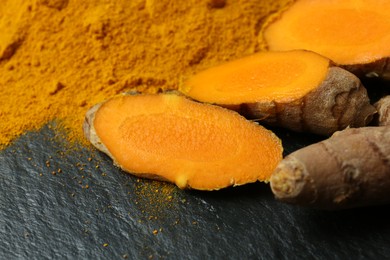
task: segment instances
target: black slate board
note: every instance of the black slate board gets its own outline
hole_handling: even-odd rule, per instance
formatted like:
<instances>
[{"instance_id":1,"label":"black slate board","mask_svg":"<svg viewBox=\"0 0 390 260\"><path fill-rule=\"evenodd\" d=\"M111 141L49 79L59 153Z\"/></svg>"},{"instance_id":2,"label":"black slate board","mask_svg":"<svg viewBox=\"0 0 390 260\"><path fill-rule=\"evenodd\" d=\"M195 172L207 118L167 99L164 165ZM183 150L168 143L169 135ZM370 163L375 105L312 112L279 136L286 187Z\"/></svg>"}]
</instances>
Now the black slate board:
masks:
<instances>
[{"instance_id":1,"label":"black slate board","mask_svg":"<svg viewBox=\"0 0 390 260\"><path fill-rule=\"evenodd\" d=\"M31 132L23 136L7 149L0 152L0 259L215 259L381 259L390 257L390 206L385 206L330 212L297 207L275 201L268 184L259 183L213 192L183 191L170 184L139 179L123 172L113 166L111 160L102 153L81 147L72 152L64 148L64 143L48 125L38 132ZM320 138L280 131L276 132L284 141L287 153L313 142Z\"/></svg>"},{"instance_id":2,"label":"black slate board","mask_svg":"<svg viewBox=\"0 0 390 260\"><path fill-rule=\"evenodd\" d=\"M123 172L112 165L112 161L105 155L89 148L68 149L66 141L51 128L52 122L37 132L29 132L0 153L0 259L238 259L390 259L390 205L363 208L332 212L296 207L275 201L268 184L258 183L213 192L183 191L170 184L139 179ZM274 129L283 142L286 154L321 139L320 137ZM390 84L376 79L370 79L363 83L375 89L370 95L373 101L390 92Z\"/></svg>"}]
</instances>

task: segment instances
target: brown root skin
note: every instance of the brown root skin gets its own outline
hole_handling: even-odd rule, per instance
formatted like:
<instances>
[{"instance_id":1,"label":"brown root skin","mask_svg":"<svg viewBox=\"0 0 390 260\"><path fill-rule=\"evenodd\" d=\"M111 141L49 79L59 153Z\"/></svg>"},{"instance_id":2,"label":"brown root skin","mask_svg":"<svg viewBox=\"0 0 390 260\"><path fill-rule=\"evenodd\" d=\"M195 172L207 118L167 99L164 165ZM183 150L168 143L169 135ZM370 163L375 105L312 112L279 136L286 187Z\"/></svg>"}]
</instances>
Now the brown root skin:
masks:
<instances>
[{"instance_id":1,"label":"brown root skin","mask_svg":"<svg viewBox=\"0 0 390 260\"><path fill-rule=\"evenodd\" d=\"M357 77L351 73L338 67L330 67L327 76L320 86L302 98L289 103L282 103L270 102L266 103L262 102L232 106L225 106L231 109L235 110L247 117L251 119L257 119L273 126L280 126L298 132L308 132L325 136L329 136L336 131L344 129L347 127L359 127L366 126L372 119L376 111L370 103L366 90Z\"/></svg>"},{"instance_id":2,"label":"brown root skin","mask_svg":"<svg viewBox=\"0 0 390 260\"><path fill-rule=\"evenodd\" d=\"M376 77L381 78L385 80L390 80L390 57L388 57L369 63L364 64L342 65L338 65L341 67L349 71L357 76L357 77L362 78L371 78Z\"/></svg>"},{"instance_id":3,"label":"brown root skin","mask_svg":"<svg viewBox=\"0 0 390 260\"><path fill-rule=\"evenodd\" d=\"M113 157L112 156L108 150L101 141L99 137L97 136L93 123L95 116L96 111L101 107L102 103L98 104L97 104L91 108L87 111L83 125L83 131L85 136L91 143L94 146L99 150L105 153L111 157Z\"/></svg>"},{"instance_id":4,"label":"brown root skin","mask_svg":"<svg viewBox=\"0 0 390 260\"><path fill-rule=\"evenodd\" d=\"M279 163L270 180L272 190L276 198L284 202L321 209L332 210L377 205L390 203L390 127L377 127L350 128L336 133L328 139L301 149L289 155Z\"/></svg>"},{"instance_id":5,"label":"brown root skin","mask_svg":"<svg viewBox=\"0 0 390 260\"><path fill-rule=\"evenodd\" d=\"M374 105L378 112L374 120L375 125L382 126L390 126L390 95L389 95L382 98L374 104Z\"/></svg>"}]
</instances>

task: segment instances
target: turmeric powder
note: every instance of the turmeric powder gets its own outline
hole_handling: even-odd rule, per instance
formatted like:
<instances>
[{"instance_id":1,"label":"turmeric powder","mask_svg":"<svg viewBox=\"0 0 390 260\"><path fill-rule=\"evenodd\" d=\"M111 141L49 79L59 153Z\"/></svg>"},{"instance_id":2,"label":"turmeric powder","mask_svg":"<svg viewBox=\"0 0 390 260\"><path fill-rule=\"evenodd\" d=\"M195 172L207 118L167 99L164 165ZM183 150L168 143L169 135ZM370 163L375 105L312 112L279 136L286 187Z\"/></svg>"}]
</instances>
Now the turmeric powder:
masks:
<instances>
[{"instance_id":1,"label":"turmeric powder","mask_svg":"<svg viewBox=\"0 0 390 260\"><path fill-rule=\"evenodd\" d=\"M208 0L194 1L144 0L127 1L123 0L113 1L88 0L84 1L56 0L2 0L0 7L0 100L0 148L3 148L18 136L28 130L38 129L51 120L59 119L65 129L69 130L69 140L83 141L81 126L85 113L89 107L119 93L134 89L138 91L153 93L160 90L175 89L186 77L206 68L262 50L263 43L258 38L262 25L268 16L285 7L292 0L264 1L260 0L240 1L212 1Z\"/></svg>"}]
</instances>

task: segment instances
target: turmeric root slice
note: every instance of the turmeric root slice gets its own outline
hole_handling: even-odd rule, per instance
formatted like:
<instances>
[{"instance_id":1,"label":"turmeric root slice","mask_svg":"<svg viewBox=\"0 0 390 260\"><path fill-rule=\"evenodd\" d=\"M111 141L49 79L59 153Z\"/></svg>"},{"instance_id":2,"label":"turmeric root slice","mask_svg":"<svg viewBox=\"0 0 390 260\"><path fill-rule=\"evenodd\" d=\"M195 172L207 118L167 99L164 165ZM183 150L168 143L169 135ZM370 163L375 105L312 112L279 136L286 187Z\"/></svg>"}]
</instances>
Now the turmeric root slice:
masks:
<instances>
[{"instance_id":1,"label":"turmeric root slice","mask_svg":"<svg viewBox=\"0 0 390 260\"><path fill-rule=\"evenodd\" d=\"M296 50L285 52L263 52L211 68L195 75L183 84L179 90L188 96L199 101L220 105L237 111L248 118L260 120L274 126L281 126L299 132L309 132L322 135L329 135L348 126L355 127L365 126L372 118L375 108L370 105L366 90L356 76L346 70L332 66L329 59L309 51Z\"/></svg>"},{"instance_id":2,"label":"turmeric root slice","mask_svg":"<svg viewBox=\"0 0 390 260\"><path fill-rule=\"evenodd\" d=\"M270 180L272 190L277 199L285 202L322 209L330 210L390 203L390 127L362 127L364 128L348 129L336 133L330 138L321 142L303 148L289 155L279 163Z\"/></svg>"},{"instance_id":3,"label":"turmeric root slice","mask_svg":"<svg viewBox=\"0 0 390 260\"><path fill-rule=\"evenodd\" d=\"M390 15L388 11L390 7L390 2L386 1L366 0L349 0L339 1L325 0L321 1L303 0L298 0L277 19L269 24L264 30L263 36L270 50L283 51L297 49L304 49L313 51L328 57L337 64L361 76L381 76L385 78L390 78L390 68L387 64L390 56L390 33Z\"/></svg>"},{"instance_id":4,"label":"turmeric root slice","mask_svg":"<svg viewBox=\"0 0 390 260\"><path fill-rule=\"evenodd\" d=\"M278 163L282 158L282 147L280 139L270 131L254 123L247 120L236 112L216 106L196 102L179 95L168 94L143 95L124 95L113 98L92 108L87 114L84 124L84 131L87 137L96 147L110 156L119 167L132 174L143 177L172 182L182 189L189 188L203 190L215 190L230 186L240 185L257 181L267 181Z\"/></svg>"}]
</instances>

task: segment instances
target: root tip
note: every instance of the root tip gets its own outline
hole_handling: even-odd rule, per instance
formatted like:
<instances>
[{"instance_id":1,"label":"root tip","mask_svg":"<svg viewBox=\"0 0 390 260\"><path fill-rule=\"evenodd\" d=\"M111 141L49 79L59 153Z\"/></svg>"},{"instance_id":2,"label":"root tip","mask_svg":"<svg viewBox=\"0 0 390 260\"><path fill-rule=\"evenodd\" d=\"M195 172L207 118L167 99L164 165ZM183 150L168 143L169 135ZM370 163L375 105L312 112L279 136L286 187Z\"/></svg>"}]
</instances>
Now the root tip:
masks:
<instances>
[{"instance_id":1,"label":"root tip","mask_svg":"<svg viewBox=\"0 0 390 260\"><path fill-rule=\"evenodd\" d=\"M292 201L299 196L303 190L305 182L304 177L304 169L296 166L292 167L291 163L287 163L281 162L270 178L270 183L272 191L277 199L285 201Z\"/></svg>"}]
</instances>

